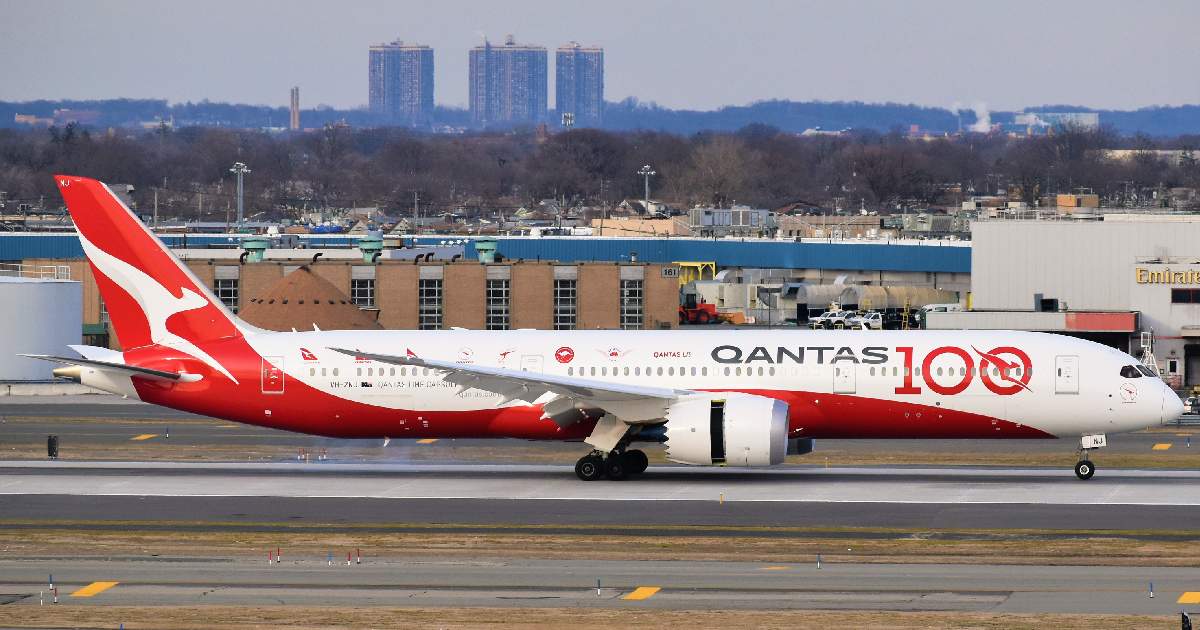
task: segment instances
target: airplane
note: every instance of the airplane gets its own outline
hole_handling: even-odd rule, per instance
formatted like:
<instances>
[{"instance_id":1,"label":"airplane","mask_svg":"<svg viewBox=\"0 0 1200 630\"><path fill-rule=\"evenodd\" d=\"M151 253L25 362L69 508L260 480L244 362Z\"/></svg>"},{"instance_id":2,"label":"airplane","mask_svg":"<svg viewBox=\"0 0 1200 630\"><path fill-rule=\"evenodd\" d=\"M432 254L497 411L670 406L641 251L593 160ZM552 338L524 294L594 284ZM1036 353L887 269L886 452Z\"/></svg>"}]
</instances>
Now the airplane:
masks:
<instances>
[{"instance_id":1,"label":"airplane","mask_svg":"<svg viewBox=\"0 0 1200 630\"><path fill-rule=\"evenodd\" d=\"M770 466L812 451L818 438L1069 438L1079 440L1075 476L1086 481L1096 472L1088 454L1107 445L1107 435L1173 422L1184 410L1180 399L1155 373L1124 352L1079 338L1020 331L749 330L477 330L266 331L238 319L103 183L92 179L58 174L56 181L73 219L122 350L71 345L79 357L28 355L64 364L54 375L149 403L237 422L335 438L495 438L582 441L592 449L575 463L580 480L619 480L644 473L648 460L638 443L662 443L669 460L684 464L747 467Z\"/></svg>"}]
</instances>

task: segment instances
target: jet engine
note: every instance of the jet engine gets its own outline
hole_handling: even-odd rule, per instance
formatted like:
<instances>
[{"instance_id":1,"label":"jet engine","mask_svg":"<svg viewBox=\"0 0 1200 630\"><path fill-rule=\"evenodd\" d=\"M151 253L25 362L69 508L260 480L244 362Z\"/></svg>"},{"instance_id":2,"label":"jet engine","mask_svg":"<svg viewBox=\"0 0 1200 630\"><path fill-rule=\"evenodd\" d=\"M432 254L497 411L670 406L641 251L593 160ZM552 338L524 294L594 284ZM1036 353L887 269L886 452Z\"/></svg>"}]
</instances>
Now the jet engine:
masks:
<instances>
[{"instance_id":1,"label":"jet engine","mask_svg":"<svg viewBox=\"0 0 1200 630\"><path fill-rule=\"evenodd\" d=\"M783 462L788 449L788 407L786 403L772 398L742 393L713 393L690 396L670 405L666 414L665 433L668 459L681 463L697 465L720 465L750 467L775 465Z\"/></svg>"}]
</instances>

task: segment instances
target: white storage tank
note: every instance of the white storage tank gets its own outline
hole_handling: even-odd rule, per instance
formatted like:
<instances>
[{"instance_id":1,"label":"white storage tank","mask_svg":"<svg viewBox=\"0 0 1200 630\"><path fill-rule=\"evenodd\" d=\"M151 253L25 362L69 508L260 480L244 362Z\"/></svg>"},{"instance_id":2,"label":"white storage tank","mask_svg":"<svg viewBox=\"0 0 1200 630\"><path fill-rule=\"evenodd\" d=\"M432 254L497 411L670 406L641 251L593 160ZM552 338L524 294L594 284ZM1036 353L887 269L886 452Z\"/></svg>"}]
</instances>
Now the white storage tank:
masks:
<instances>
[{"instance_id":1,"label":"white storage tank","mask_svg":"<svg viewBox=\"0 0 1200 630\"><path fill-rule=\"evenodd\" d=\"M79 281L0 276L0 381L53 380L51 372L59 364L16 356L20 354L47 354L63 356L76 356L67 346L82 343L82 287Z\"/></svg>"}]
</instances>

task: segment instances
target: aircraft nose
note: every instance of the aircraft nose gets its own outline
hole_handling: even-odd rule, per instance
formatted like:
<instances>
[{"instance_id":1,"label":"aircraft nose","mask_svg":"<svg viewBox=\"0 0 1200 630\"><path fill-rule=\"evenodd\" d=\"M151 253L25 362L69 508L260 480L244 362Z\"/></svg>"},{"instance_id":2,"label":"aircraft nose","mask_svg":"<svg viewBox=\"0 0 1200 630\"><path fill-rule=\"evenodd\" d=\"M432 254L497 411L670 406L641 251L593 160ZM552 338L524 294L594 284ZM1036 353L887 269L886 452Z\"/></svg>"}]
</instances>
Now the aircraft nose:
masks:
<instances>
[{"instance_id":1,"label":"aircraft nose","mask_svg":"<svg viewBox=\"0 0 1200 630\"><path fill-rule=\"evenodd\" d=\"M1163 387L1163 393L1162 416L1161 422L1165 424L1175 421L1184 413L1185 409L1183 402L1174 391L1167 387Z\"/></svg>"}]
</instances>

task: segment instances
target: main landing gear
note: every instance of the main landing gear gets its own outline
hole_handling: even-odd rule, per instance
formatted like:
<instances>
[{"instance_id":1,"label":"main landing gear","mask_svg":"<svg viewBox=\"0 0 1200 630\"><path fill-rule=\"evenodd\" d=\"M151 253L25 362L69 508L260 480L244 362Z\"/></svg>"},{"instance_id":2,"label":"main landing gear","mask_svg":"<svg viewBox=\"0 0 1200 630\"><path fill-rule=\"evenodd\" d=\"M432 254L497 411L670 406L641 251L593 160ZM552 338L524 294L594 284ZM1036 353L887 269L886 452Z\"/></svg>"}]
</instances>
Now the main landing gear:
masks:
<instances>
[{"instance_id":1,"label":"main landing gear","mask_svg":"<svg viewBox=\"0 0 1200 630\"><path fill-rule=\"evenodd\" d=\"M1081 436L1080 447L1077 452L1078 460L1074 469L1076 476L1081 480L1088 480L1095 474L1095 465L1087 458L1091 450L1102 448L1106 446L1106 436L1103 434Z\"/></svg>"},{"instance_id":2,"label":"main landing gear","mask_svg":"<svg viewBox=\"0 0 1200 630\"><path fill-rule=\"evenodd\" d=\"M645 471L648 465L648 458L642 450L625 450L623 451L614 451L605 455L598 451L594 451L578 460L575 467L576 474L582 481L594 481L604 477L614 481L625 480L628 476L639 474Z\"/></svg>"}]
</instances>

